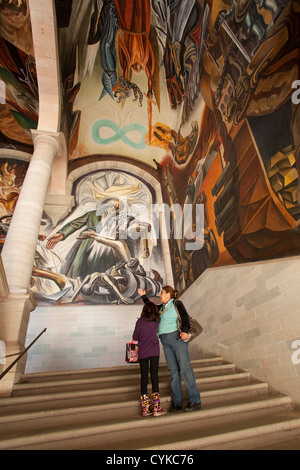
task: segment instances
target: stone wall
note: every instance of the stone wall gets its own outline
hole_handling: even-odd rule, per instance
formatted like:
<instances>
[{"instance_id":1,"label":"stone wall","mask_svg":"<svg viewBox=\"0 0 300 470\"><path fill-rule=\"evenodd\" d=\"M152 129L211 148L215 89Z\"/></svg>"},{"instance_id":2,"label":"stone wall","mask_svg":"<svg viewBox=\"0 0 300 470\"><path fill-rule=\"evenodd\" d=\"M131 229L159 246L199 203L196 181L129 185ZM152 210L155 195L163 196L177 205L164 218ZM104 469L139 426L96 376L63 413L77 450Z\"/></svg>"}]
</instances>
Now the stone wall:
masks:
<instances>
[{"instance_id":1,"label":"stone wall","mask_svg":"<svg viewBox=\"0 0 300 470\"><path fill-rule=\"evenodd\" d=\"M46 327L47 331L29 351L25 373L51 371L86 369L90 368L124 366L125 350L125 344L131 340L135 324L141 313L141 305L127 306L98 305L92 306L59 306L39 307L31 314L28 328L27 345Z\"/></svg>"},{"instance_id":2,"label":"stone wall","mask_svg":"<svg viewBox=\"0 0 300 470\"><path fill-rule=\"evenodd\" d=\"M204 328L204 334L191 345L192 358L210 352L223 356L226 360L235 362L238 367L249 370L252 375L268 382L271 387L283 393L289 394L298 405L300 405L300 365L298 364L300 355L295 348L300 346L300 258L292 258L274 261L209 269L185 292L181 298L190 313L198 319Z\"/></svg>"}]
</instances>

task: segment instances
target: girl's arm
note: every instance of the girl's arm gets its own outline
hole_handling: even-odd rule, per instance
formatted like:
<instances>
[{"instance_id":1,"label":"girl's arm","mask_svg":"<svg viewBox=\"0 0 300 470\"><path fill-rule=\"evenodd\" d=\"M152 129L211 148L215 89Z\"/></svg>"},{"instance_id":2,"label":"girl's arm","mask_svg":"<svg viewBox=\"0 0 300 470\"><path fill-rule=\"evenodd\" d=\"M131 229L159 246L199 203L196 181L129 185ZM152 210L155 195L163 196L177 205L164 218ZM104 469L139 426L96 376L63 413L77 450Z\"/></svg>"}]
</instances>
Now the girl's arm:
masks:
<instances>
[{"instance_id":1,"label":"girl's arm","mask_svg":"<svg viewBox=\"0 0 300 470\"><path fill-rule=\"evenodd\" d=\"M139 323L137 320L135 327L132 337L133 340L137 342L139 341Z\"/></svg>"}]
</instances>

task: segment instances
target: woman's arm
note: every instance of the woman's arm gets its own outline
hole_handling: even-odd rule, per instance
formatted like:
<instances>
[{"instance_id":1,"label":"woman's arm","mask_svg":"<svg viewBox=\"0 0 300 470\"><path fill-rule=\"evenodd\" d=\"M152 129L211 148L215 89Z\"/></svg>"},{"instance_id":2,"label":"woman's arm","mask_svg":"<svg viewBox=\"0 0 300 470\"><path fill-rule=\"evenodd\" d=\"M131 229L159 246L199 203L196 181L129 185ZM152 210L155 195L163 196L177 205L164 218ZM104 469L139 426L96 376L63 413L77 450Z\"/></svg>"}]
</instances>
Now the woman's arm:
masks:
<instances>
[{"instance_id":1,"label":"woman's arm","mask_svg":"<svg viewBox=\"0 0 300 470\"><path fill-rule=\"evenodd\" d=\"M138 289L138 292L139 294L142 298L145 304L146 303L150 300L149 299L146 294L146 291L141 289ZM163 304L158 304L160 305L156 305L159 311L162 308Z\"/></svg>"},{"instance_id":2,"label":"woman's arm","mask_svg":"<svg viewBox=\"0 0 300 470\"><path fill-rule=\"evenodd\" d=\"M188 314L183 303L179 300L175 300L177 301L175 303L181 318L182 328L182 333L188 334L190 328L190 324Z\"/></svg>"},{"instance_id":3,"label":"woman's arm","mask_svg":"<svg viewBox=\"0 0 300 470\"><path fill-rule=\"evenodd\" d=\"M149 301L149 300L146 294L146 291L139 288L138 291L139 294L142 298L144 302L145 303Z\"/></svg>"}]
</instances>

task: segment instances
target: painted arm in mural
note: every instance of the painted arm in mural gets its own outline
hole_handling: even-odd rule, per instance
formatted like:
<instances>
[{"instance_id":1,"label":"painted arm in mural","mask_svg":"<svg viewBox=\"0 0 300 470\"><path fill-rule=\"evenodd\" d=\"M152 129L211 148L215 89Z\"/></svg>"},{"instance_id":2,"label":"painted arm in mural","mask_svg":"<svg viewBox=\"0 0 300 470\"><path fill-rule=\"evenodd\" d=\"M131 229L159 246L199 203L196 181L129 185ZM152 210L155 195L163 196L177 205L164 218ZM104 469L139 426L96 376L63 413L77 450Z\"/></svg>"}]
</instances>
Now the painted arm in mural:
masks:
<instances>
[{"instance_id":1,"label":"painted arm in mural","mask_svg":"<svg viewBox=\"0 0 300 470\"><path fill-rule=\"evenodd\" d=\"M93 227L96 227L99 221L99 217L97 215L96 211L90 211L82 216L75 219L65 225L55 234L49 237L46 245L47 249L51 250L55 248L56 244L65 239L70 235L78 230L84 228L89 229Z\"/></svg>"},{"instance_id":2,"label":"painted arm in mural","mask_svg":"<svg viewBox=\"0 0 300 470\"><path fill-rule=\"evenodd\" d=\"M78 239L82 240L89 239L93 239L99 243L101 243L113 249L116 257L120 260L128 261L132 257L125 239L114 239L103 237L98 234L93 230L89 229L81 233ZM148 243L147 232L151 232L151 225L147 223L137 223L132 222L128 228L128 234L129 238L135 238L134 232L141 233L141 238L143 239L144 247L144 253L143 258L148 258L150 255Z\"/></svg>"},{"instance_id":3,"label":"painted arm in mural","mask_svg":"<svg viewBox=\"0 0 300 470\"><path fill-rule=\"evenodd\" d=\"M120 261L122 260L127 261L131 258L131 254L125 241L126 240L114 239L106 238L101 236L92 230L88 230L84 232L77 238L82 240L89 239L93 239L98 242L113 249L118 260Z\"/></svg>"},{"instance_id":4,"label":"painted arm in mural","mask_svg":"<svg viewBox=\"0 0 300 470\"><path fill-rule=\"evenodd\" d=\"M57 233L49 238L47 243L46 245L47 249L52 250L55 248L56 244L64 239L64 235L61 233Z\"/></svg>"}]
</instances>

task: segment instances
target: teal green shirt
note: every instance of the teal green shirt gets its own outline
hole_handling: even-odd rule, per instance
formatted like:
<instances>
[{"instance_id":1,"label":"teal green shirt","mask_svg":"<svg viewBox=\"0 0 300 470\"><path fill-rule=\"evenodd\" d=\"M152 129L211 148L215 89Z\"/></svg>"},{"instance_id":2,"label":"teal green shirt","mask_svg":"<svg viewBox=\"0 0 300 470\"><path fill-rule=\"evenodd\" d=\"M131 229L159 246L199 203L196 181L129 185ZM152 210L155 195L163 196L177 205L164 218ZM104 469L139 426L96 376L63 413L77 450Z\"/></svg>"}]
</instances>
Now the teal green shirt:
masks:
<instances>
[{"instance_id":1,"label":"teal green shirt","mask_svg":"<svg viewBox=\"0 0 300 470\"><path fill-rule=\"evenodd\" d=\"M172 298L165 306L161 314L161 321L160 321L158 333L159 335L164 334L173 333L171 332L177 331L177 314L176 310L174 306L174 301Z\"/></svg>"}]
</instances>

